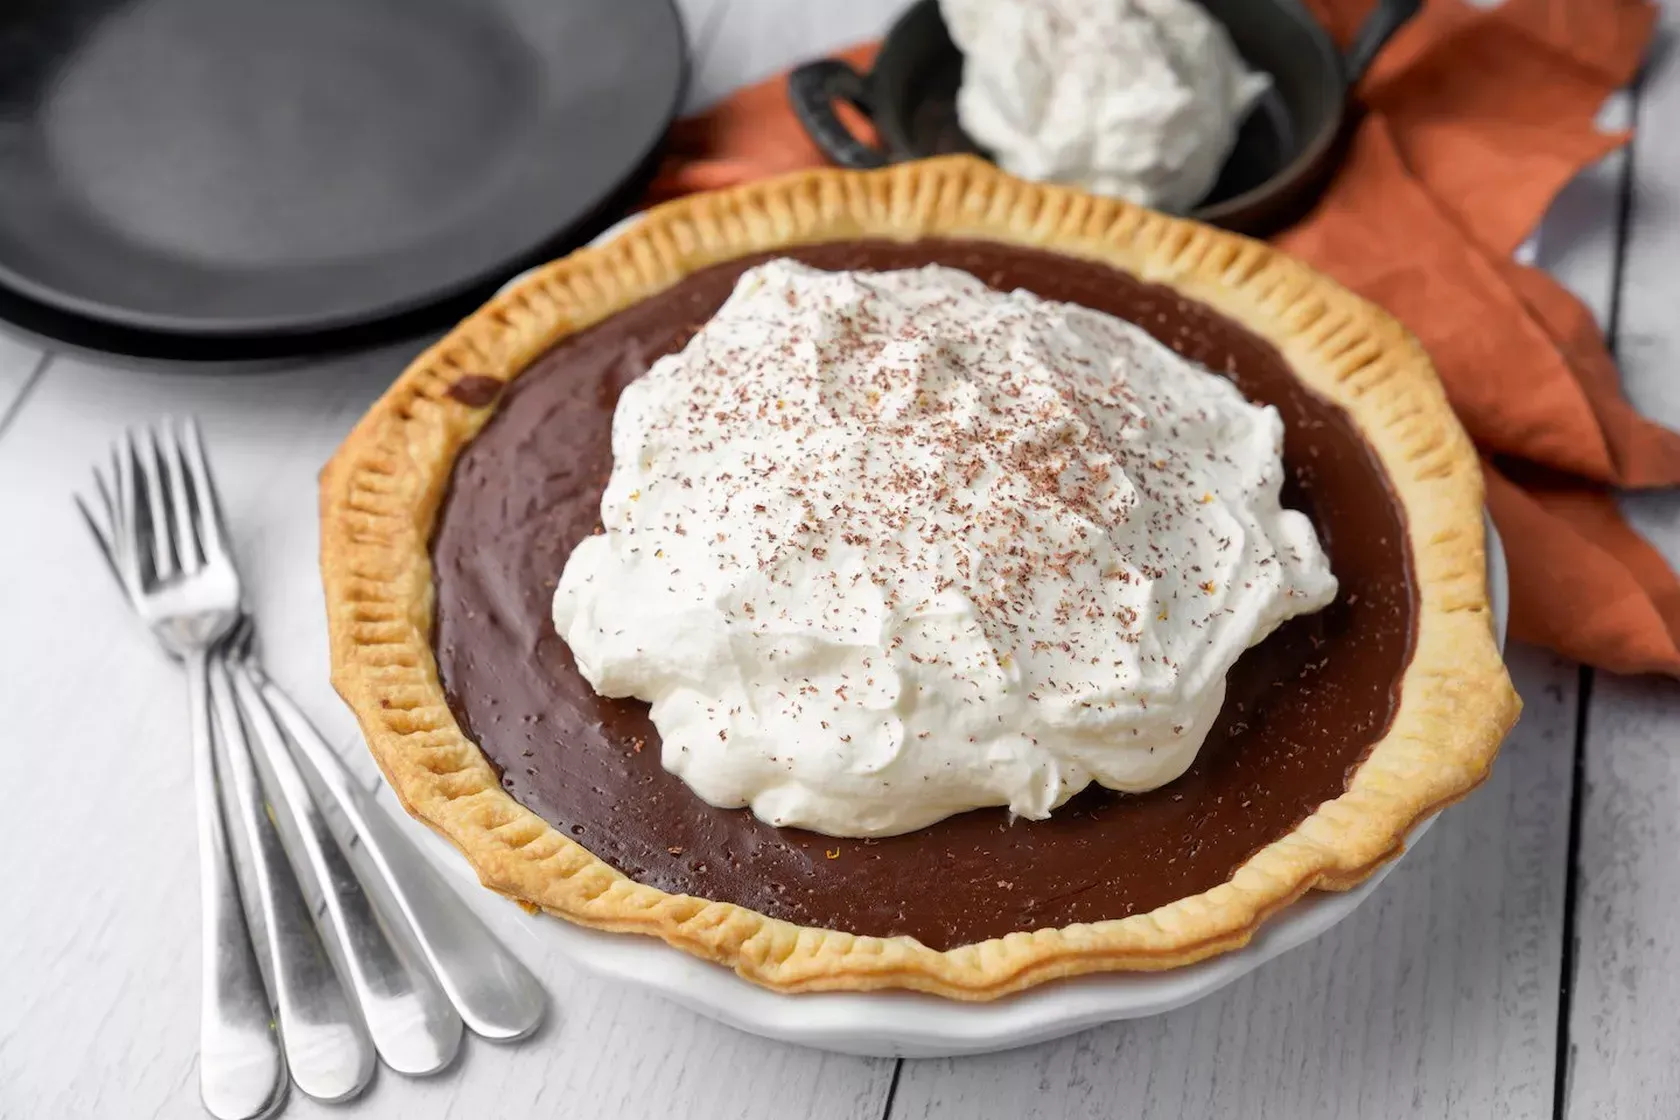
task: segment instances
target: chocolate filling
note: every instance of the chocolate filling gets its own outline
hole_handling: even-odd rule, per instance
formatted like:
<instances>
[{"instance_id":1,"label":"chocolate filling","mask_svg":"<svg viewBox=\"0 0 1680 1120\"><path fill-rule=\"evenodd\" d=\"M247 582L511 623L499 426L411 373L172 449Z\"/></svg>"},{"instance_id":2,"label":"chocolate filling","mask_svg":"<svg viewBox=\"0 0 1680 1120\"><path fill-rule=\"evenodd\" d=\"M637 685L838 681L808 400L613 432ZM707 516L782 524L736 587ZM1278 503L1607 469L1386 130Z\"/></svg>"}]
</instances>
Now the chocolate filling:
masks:
<instances>
[{"instance_id":1,"label":"chocolate filling","mask_svg":"<svg viewBox=\"0 0 1680 1120\"><path fill-rule=\"evenodd\" d=\"M456 717L496 767L509 793L629 876L660 889L734 903L800 924L877 935L908 934L939 950L1019 931L1129 916L1211 888L1346 787L1346 781L1390 723L1411 649L1415 598L1401 510L1374 455L1346 414L1299 384L1274 348L1209 308L1097 264L987 243L931 240L913 243L853 242L801 248L787 254L824 269L894 269L936 262L964 269L997 289L1021 288L1130 319L1193 360L1231 376L1250 398L1277 406L1287 428L1285 502L1312 517L1340 581L1339 599L1325 611L1292 621L1239 660L1220 719L1186 775L1143 796L1089 789L1042 823L1011 819L1003 809L970 811L908 835L878 840L839 839L764 825L746 810L707 806L660 766L660 740L641 701L601 699L581 677L550 619L552 591L572 547L597 527L600 497L611 468L610 423L618 393L658 357L681 348L722 302L752 258L712 267L560 344L512 383L491 420L458 460L434 539L437 661Z\"/></svg>"}]
</instances>

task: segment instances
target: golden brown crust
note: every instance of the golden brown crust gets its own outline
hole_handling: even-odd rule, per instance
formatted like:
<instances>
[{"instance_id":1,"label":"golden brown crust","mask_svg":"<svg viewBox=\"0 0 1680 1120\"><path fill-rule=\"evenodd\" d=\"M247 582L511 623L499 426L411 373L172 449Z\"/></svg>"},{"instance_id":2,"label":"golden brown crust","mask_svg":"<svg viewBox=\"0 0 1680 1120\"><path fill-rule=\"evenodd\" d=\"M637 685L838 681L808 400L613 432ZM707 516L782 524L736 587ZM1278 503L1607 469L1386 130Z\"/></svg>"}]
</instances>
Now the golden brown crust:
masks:
<instances>
[{"instance_id":1,"label":"golden brown crust","mask_svg":"<svg viewBox=\"0 0 1680 1120\"><path fill-rule=\"evenodd\" d=\"M957 156L872 172L814 171L662 205L608 246L580 251L540 269L488 303L417 359L359 423L322 476L322 553L335 685L354 710L376 758L405 807L462 850L491 889L590 927L649 934L779 991L912 988L960 999L988 999L1059 977L1095 971L1168 969L1243 945L1265 918L1311 888L1346 889L1398 854L1413 825L1482 781L1520 707L1494 642L1485 574L1481 476L1477 459L1418 343L1391 317L1305 266L1255 241L1076 191L1018 181L977 160ZM1350 412L1379 457L1405 507L1420 597L1415 649L1392 725L1340 796L1248 860L1226 884L1130 918L1021 933L940 952L907 937L881 938L799 927L729 903L672 895L630 880L512 799L446 705L429 640L433 593L428 541L455 457L490 413L449 396L451 386L467 375L508 381L560 339L717 262L800 242L959 236L1045 248L1102 262L1211 305L1274 344L1305 383Z\"/></svg>"}]
</instances>

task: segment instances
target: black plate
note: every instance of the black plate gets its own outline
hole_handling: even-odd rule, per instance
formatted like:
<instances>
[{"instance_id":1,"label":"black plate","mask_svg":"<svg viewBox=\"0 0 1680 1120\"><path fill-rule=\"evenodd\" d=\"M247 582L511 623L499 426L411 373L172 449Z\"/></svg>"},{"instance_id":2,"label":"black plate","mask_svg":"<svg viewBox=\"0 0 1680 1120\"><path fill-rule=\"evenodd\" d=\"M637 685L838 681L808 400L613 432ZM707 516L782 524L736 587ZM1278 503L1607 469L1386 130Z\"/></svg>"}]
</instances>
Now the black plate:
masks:
<instances>
[{"instance_id":1,"label":"black plate","mask_svg":"<svg viewBox=\"0 0 1680 1120\"><path fill-rule=\"evenodd\" d=\"M683 29L669 0L8 0L0 5L0 284L41 310L118 330L228 341L351 332L379 320L420 314L487 286L548 254L568 233L589 222L641 172L679 106L687 76Z\"/></svg>"},{"instance_id":2,"label":"black plate","mask_svg":"<svg viewBox=\"0 0 1680 1120\"><path fill-rule=\"evenodd\" d=\"M465 287L461 292L409 312L326 330L275 335L179 334L137 330L67 313L30 300L0 285L0 331L35 348L88 355L103 364L143 368L157 366L215 374L262 371L370 348L438 332L467 315L495 293L508 277L499 272L483 282ZM590 215L534 256L533 264L589 242L639 203L660 162L657 150L621 189Z\"/></svg>"}]
</instances>

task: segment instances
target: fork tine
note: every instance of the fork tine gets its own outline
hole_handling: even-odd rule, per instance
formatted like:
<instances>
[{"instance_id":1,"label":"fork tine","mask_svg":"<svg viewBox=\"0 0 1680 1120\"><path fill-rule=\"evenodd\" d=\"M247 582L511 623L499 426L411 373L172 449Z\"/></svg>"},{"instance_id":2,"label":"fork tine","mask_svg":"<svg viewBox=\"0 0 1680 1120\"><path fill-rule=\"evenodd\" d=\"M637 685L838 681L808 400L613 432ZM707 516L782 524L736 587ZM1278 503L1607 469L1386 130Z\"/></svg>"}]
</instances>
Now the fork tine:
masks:
<instances>
[{"instance_id":1,"label":"fork tine","mask_svg":"<svg viewBox=\"0 0 1680 1120\"><path fill-rule=\"evenodd\" d=\"M138 585L143 586L162 578L158 563L157 525L141 455L132 430L124 430L118 454L119 495L128 527L130 566Z\"/></svg>"},{"instance_id":2,"label":"fork tine","mask_svg":"<svg viewBox=\"0 0 1680 1120\"><path fill-rule=\"evenodd\" d=\"M103 472L96 465L91 471L103 515L103 520L91 519L91 510L87 511L90 515L90 523L96 527L107 552L113 555L122 531L111 489Z\"/></svg>"},{"instance_id":3,"label":"fork tine","mask_svg":"<svg viewBox=\"0 0 1680 1120\"><path fill-rule=\"evenodd\" d=\"M119 545L119 551L129 544L132 519L132 504L124 495L125 477L119 443L113 443L111 450L110 492L106 497L110 505L110 524L114 541ZM97 467L94 474L99 478Z\"/></svg>"},{"instance_id":4,"label":"fork tine","mask_svg":"<svg viewBox=\"0 0 1680 1120\"><path fill-rule=\"evenodd\" d=\"M202 566L206 559L199 537L196 496L189 487L184 453L173 421L166 418L159 427L162 457L165 467L165 475L172 502L172 521L175 550L184 574L192 574Z\"/></svg>"},{"instance_id":5,"label":"fork tine","mask_svg":"<svg viewBox=\"0 0 1680 1120\"><path fill-rule=\"evenodd\" d=\"M148 426L140 430L139 465L139 490L146 498L144 508L150 520L153 561L158 581L168 581L176 575L178 568L174 547L174 533L171 505L163 473L162 460L155 429Z\"/></svg>"},{"instance_id":6,"label":"fork tine","mask_svg":"<svg viewBox=\"0 0 1680 1120\"><path fill-rule=\"evenodd\" d=\"M153 503L154 527L159 530L156 538L162 543L158 550L161 564L160 578L171 579L184 569L184 558L181 547L186 530L177 523L178 510L170 482L163 443L159 435L160 430L167 431L167 417L162 425L149 427L145 431L147 447L147 480Z\"/></svg>"},{"instance_id":7,"label":"fork tine","mask_svg":"<svg viewBox=\"0 0 1680 1120\"><path fill-rule=\"evenodd\" d=\"M133 581L134 549L121 510L117 479L114 474L108 479L105 473L96 467L91 470L104 518L91 517L92 510L85 509L84 514L90 515L90 524L102 538L102 545L121 582L127 589ZM115 470L117 459L114 446L112 463Z\"/></svg>"},{"instance_id":8,"label":"fork tine","mask_svg":"<svg viewBox=\"0 0 1680 1120\"><path fill-rule=\"evenodd\" d=\"M198 500L198 521L204 557L208 563L217 555L230 556L222 508L207 459L199 426L195 417L189 417L185 424L183 446L193 488Z\"/></svg>"},{"instance_id":9,"label":"fork tine","mask_svg":"<svg viewBox=\"0 0 1680 1120\"><path fill-rule=\"evenodd\" d=\"M115 551L113 541L80 495L73 495L73 499L110 570L120 587L126 592L128 587L128 581L124 576Z\"/></svg>"}]
</instances>

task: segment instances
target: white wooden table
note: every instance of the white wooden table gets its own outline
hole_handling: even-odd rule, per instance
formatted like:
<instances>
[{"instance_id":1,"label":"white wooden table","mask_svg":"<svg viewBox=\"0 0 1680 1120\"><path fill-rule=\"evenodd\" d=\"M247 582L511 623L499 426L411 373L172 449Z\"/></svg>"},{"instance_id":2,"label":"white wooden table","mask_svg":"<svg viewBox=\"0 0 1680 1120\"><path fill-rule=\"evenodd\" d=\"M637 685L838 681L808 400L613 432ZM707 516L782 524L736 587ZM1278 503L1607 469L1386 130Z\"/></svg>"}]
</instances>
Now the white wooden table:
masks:
<instances>
[{"instance_id":1,"label":"white wooden table","mask_svg":"<svg viewBox=\"0 0 1680 1120\"><path fill-rule=\"evenodd\" d=\"M552 1019L535 1039L510 1048L470 1041L453 1069L428 1081L383 1074L356 1104L328 1108L294 1094L287 1117L653 1116L866 1118L963 1117L1669 1117L1680 1107L1680 684L1598 676L1531 649L1515 648L1510 663L1528 709L1486 786L1440 821L1367 905L1345 924L1203 1003L1157 1019L1116 1025L1019 1052L961 1060L901 1062L832 1056L746 1037L653 998L592 979L537 949L523 915L488 895L477 901L540 973L552 998ZM0 337L0 708L7 722L0 772L0 1118L196 1117L197 903L191 780L180 679L121 609L68 499L121 426L165 413L198 413L208 431L242 549L272 673L296 694L371 784L376 777L345 710L330 691L316 550L315 471L420 342L286 371L233 377L120 369ZM1537 257L1594 306L1615 342L1631 397L1649 415L1680 426L1680 89L1680 58L1664 51L1619 109L1636 116L1641 140L1572 186L1539 233ZM901 0L683 0L696 59L692 104L883 27ZM1680 494L1629 501L1637 525L1680 562ZM1666 16L1668 36L1680 30L1678 4Z\"/></svg>"}]
</instances>

